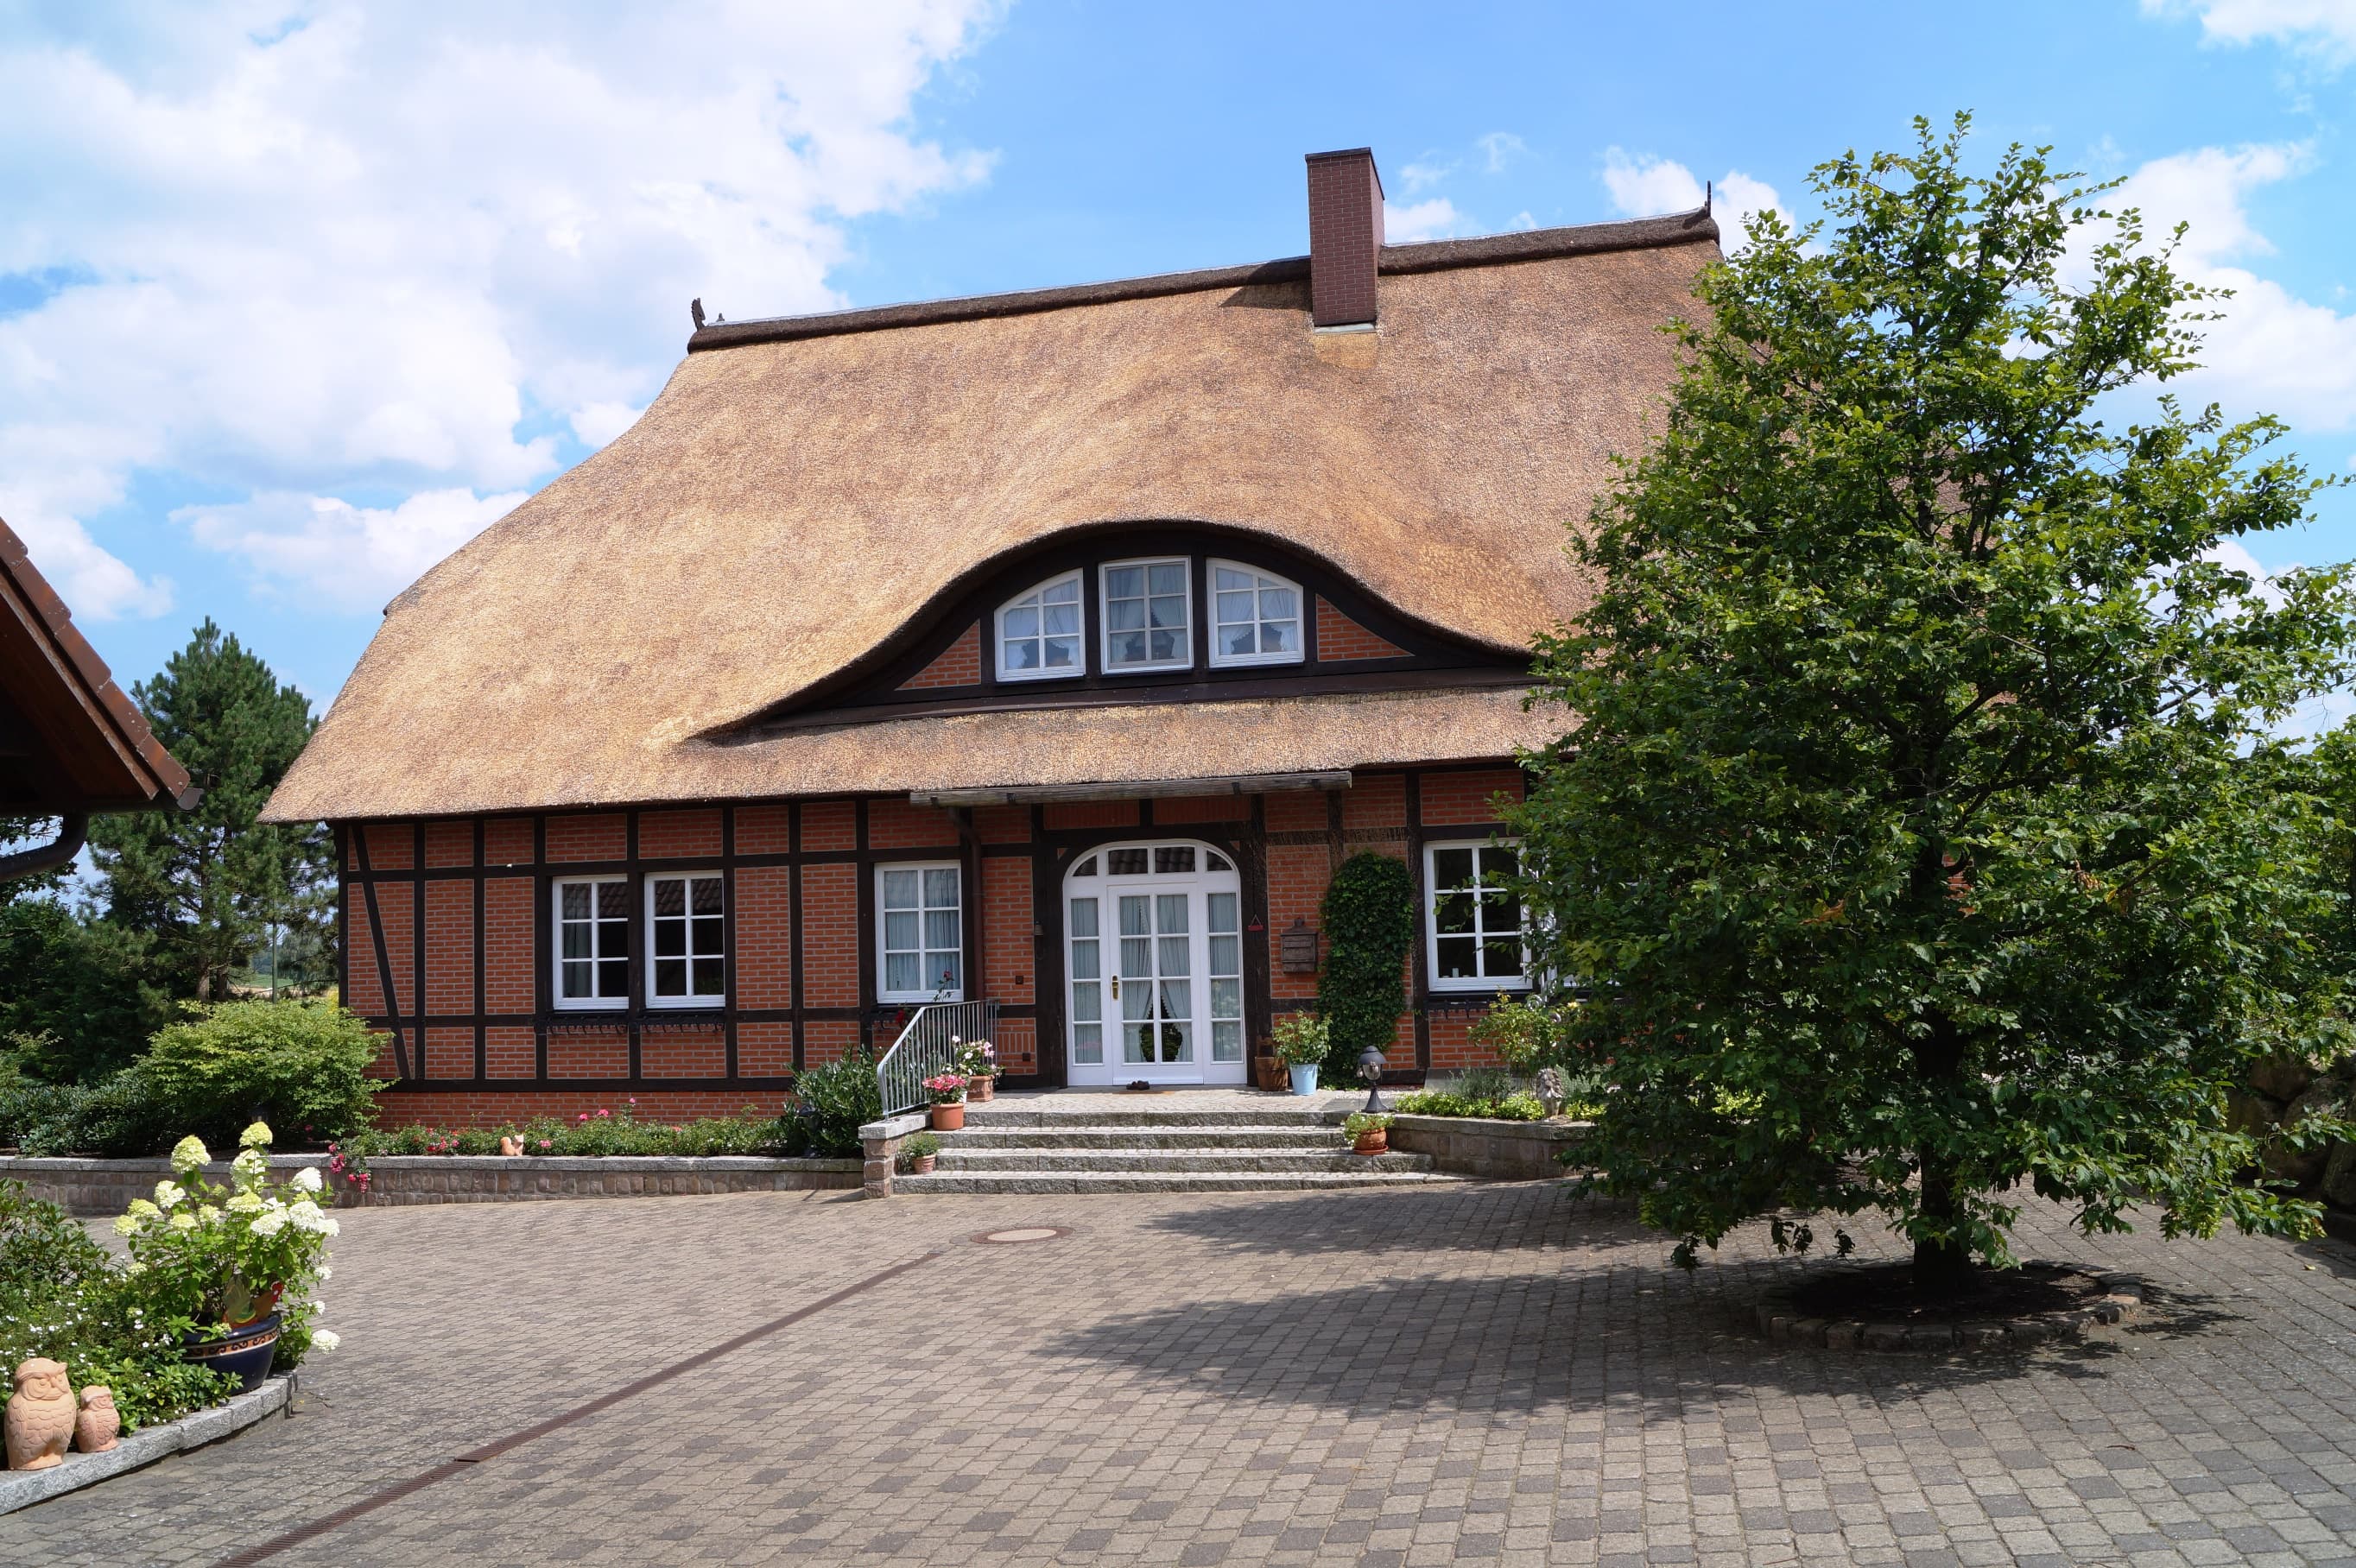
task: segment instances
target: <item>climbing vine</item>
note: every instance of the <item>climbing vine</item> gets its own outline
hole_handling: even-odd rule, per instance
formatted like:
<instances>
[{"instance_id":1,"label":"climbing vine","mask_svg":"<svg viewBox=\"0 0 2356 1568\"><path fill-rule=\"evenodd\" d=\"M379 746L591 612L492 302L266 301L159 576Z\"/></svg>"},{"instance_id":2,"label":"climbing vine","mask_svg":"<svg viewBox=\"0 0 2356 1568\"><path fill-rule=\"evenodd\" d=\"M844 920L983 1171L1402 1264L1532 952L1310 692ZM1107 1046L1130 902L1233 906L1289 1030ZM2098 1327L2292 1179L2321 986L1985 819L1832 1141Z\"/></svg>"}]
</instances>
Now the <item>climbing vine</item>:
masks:
<instances>
[{"instance_id":1,"label":"climbing vine","mask_svg":"<svg viewBox=\"0 0 2356 1568\"><path fill-rule=\"evenodd\" d=\"M1405 963L1415 931L1414 891L1408 868L1398 858L1365 851L1347 859L1336 872L1322 901L1321 919L1329 947L1319 983L1318 1010L1329 1024L1331 1043L1323 1075L1328 1083L1355 1083L1359 1054L1370 1044L1387 1051L1392 1047L1398 1020L1406 1009Z\"/></svg>"}]
</instances>

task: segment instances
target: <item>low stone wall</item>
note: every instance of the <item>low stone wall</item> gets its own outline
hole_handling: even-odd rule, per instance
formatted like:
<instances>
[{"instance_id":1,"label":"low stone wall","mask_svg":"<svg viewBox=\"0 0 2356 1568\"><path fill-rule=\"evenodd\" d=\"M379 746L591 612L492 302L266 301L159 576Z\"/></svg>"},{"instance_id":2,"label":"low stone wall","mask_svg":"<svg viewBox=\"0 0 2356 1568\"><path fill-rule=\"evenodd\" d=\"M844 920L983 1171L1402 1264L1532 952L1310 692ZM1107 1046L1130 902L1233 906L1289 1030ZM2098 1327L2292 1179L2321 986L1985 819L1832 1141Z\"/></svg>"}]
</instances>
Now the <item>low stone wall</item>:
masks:
<instances>
[{"instance_id":1,"label":"low stone wall","mask_svg":"<svg viewBox=\"0 0 2356 1568\"><path fill-rule=\"evenodd\" d=\"M370 1158L366 1196L340 1179L334 1181L337 1207L633 1197L828 1189L852 1189L861 1186L862 1161L856 1158L792 1158L753 1157L531 1157L402 1156ZM132 1198L145 1196L172 1171L167 1159L18 1158L0 1157L0 1178L25 1181L34 1197L58 1202L77 1215L119 1214ZM325 1155L273 1156L273 1175L282 1178L305 1166L325 1168ZM207 1168L211 1179L226 1182L229 1166L219 1162Z\"/></svg>"},{"instance_id":2,"label":"low stone wall","mask_svg":"<svg viewBox=\"0 0 2356 1568\"><path fill-rule=\"evenodd\" d=\"M1484 1118L1450 1117L1402 1114L1396 1115L1388 1134L1389 1146L1395 1150L1430 1155L1440 1170L1495 1179L1545 1179L1563 1177L1567 1171L1558 1157L1584 1140L1593 1124L1569 1121L1521 1122Z\"/></svg>"}]
</instances>

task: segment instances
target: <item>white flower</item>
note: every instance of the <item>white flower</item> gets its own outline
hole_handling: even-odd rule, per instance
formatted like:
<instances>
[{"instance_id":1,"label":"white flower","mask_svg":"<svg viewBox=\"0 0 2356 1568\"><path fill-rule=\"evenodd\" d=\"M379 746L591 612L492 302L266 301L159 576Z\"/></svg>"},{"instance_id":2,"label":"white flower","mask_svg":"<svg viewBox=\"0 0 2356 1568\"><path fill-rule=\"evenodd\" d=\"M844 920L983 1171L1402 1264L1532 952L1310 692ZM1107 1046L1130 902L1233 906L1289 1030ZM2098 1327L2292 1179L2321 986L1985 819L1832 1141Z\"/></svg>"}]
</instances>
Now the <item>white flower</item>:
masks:
<instances>
[{"instance_id":1,"label":"white flower","mask_svg":"<svg viewBox=\"0 0 2356 1568\"><path fill-rule=\"evenodd\" d=\"M264 1204L260 1196L251 1191L241 1191L229 1199L226 1206L230 1212L252 1214L262 1212Z\"/></svg>"},{"instance_id":2,"label":"white flower","mask_svg":"<svg viewBox=\"0 0 2356 1568\"><path fill-rule=\"evenodd\" d=\"M273 1134L267 1124L258 1119L244 1129L240 1137L241 1147L250 1149L268 1146L273 1140Z\"/></svg>"},{"instance_id":3,"label":"white flower","mask_svg":"<svg viewBox=\"0 0 2356 1568\"><path fill-rule=\"evenodd\" d=\"M184 1191L176 1182L167 1179L158 1182L154 1193L154 1201L159 1210L167 1211L173 1209L182 1201L186 1196Z\"/></svg>"},{"instance_id":4,"label":"white flower","mask_svg":"<svg viewBox=\"0 0 2356 1568\"><path fill-rule=\"evenodd\" d=\"M134 1260L125 1265L125 1273L132 1275L136 1275L145 1272L147 1265ZM133 1315L135 1321L141 1316L135 1309Z\"/></svg>"},{"instance_id":5,"label":"white flower","mask_svg":"<svg viewBox=\"0 0 2356 1568\"><path fill-rule=\"evenodd\" d=\"M321 1189L323 1183L318 1169L315 1167L306 1167L297 1171L291 1183L295 1189L305 1192L316 1192Z\"/></svg>"},{"instance_id":6,"label":"white flower","mask_svg":"<svg viewBox=\"0 0 2356 1568\"><path fill-rule=\"evenodd\" d=\"M189 1135L178 1142L170 1157L174 1169L185 1175L208 1163L210 1157L206 1147L200 1139L194 1135Z\"/></svg>"},{"instance_id":7,"label":"white flower","mask_svg":"<svg viewBox=\"0 0 2356 1568\"><path fill-rule=\"evenodd\" d=\"M233 1171L240 1177L250 1180L258 1179L268 1171L268 1157L257 1149L248 1148L242 1150L231 1162Z\"/></svg>"},{"instance_id":8,"label":"white flower","mask_svg":"<svg viewBox=\"0 0 2356 1568\"><path fill-rule=\"evenodd\" d=\"M209 1227L218 1222L222 1215L220 1210L211 1205L199 1205L196 1214L198 1221Z\"/></svg>"},{"instance_id":9,"label":"white flower","mask_svg":"<svg viewBox=\"0 0 2356 1568\"><path fill-rule=\"evenodd\" d=\"M327 1264L323 1264L316 1270L316 1277L323 1282L331 1277L331 1270Z\"/></svg>"},{"instance_id":10,"label":"white flower","mask_svg":"<svg viewBox=\"0 0 2356 1568\"><path fill-rule=\"evenodd\" d=\"M332 1351L340 1345L340 1337L331 1330L320 1329L313 1333L311 1342L313 1349L323 1351Z\"/></svg>"},{"instance_id":11,"label":"white flower","mask_svg":"<svg viewBox=\"0 0 2356 1568\"><path fill-rule=\"evenodd\" d=\"M190 1231L196 1228L197 1221L194 1215L186 1211L178 1211L172 1214L169 1223L174 1230Z\"/></svg>"},{"instance_id":12,"label":"white flower","mask_svg":"<svg viewBox=\"0 0 2356 1568\"><path fill-rule=\"evenodd\" d=\"M156 1205L145 1199L134 1199L127 1207L126 1217L133 1217L142 1220L156 1217L160 1211Z\"/></svg>"},{"instance_id":13,"label":"white flower","mask_svg":"<svg viewBox=\"0 0 2356 1568\"><path fill-rule=\"evenodd\" d=\"M284 1214L273 1209L266 1211L254 1220L250 1226L251 1234L265 1238L276 1235L284 1226L287 1221Z\"/></svg>"},{"instance_id":14,"label":"white flower","mask_svg":"<svg viewBox=\"0 0 2356 1568\"><path fill-rule=\"evenodd\" d=\"M286 1218L300 1230L316 1234L332 1235L336 1233L336 1225L312 1200L305 1199L289 1207Z\"/></svg>"},{"instance_id":15,"label":"white flower","mask_svg":"<svg viewBox=\"0 0 2356 1568\"><path fill-rule=\"evenodd\" d=\"M324 1316L327 1309L327 1304L322 1300L314 1300L310 1305L313 1316Z\"/></svg>"},{"instance_id":16,"label":"white flower","mask_svg":"<svg viewBox=\"0 0 2356 1568\"><path fill-rule=\"evenodd\" d=\"M119 1236L128 1237L136 1233L140 1228L139 1220L127 1213L117 1218L113 1222L113 1232Z\"/></svg>"}]
</instances>

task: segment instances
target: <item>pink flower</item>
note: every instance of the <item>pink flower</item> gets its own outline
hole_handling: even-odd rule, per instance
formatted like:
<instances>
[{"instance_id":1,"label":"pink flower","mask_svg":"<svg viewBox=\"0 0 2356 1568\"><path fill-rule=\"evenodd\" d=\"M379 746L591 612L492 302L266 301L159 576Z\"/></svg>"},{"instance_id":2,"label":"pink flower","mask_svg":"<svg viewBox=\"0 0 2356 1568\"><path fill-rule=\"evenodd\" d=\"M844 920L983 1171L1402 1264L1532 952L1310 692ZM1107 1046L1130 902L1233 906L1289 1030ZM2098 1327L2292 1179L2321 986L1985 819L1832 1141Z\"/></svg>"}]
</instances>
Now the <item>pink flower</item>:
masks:
<instances>
[{"instance_id":1,"label":"pink flower","mask_svg":"<svg viewBox=\"0 0 2356 1568\"><path fill-rule=\"evenodd\" d=\"M607 1109L601 1107L596 1111L596 1116L601 1119L609 1117L611 1114Z\"/></svg>"},{"instance_id":2,"label":"pink flower","mask_svg":"<svg viewBox=\"0 0 2356 1568\"><path fill-rule=\"evenodd\" d=\"M579 1114L576 1119L577 1123L585 1124L590 1118L586 1112Z\"/></svg>"},{"instance_id":3,"label":"pink flower","mask_svg":"<svg viewBox=\"0 0 2356 1568\"><path fill-rule=\"evenodd\" d=\"M544 1149L551 1147L552 1144L550 1139L544 1138L539 1140L539 1147Z\"/></svg>"}]
</instances>

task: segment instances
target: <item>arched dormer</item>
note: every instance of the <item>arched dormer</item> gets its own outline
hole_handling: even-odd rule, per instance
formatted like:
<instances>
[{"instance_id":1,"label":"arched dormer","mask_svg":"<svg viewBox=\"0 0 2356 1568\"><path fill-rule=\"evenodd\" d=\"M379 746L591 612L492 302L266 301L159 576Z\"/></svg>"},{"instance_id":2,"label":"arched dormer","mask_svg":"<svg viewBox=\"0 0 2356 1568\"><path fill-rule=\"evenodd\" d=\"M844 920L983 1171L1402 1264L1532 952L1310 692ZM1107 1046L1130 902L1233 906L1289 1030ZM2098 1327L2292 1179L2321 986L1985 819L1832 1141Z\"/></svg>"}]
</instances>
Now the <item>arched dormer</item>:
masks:
<instances>
[{"instance_id":1,"label":"arched dormer","mask_svg":"<svg viewBox=\"0 0 2356 1568\"><path fill-rule=\"evenodd\" d=\"M1526 679L1527 659L1479 645L1400 613L1328 562L1266 534L1215 525L1174 523L1078 528L998 559L950 586L908 618L901 632L833 677L735 728L737 737L951 712L1518 684Z\"/></svg>"}]
</instances>

